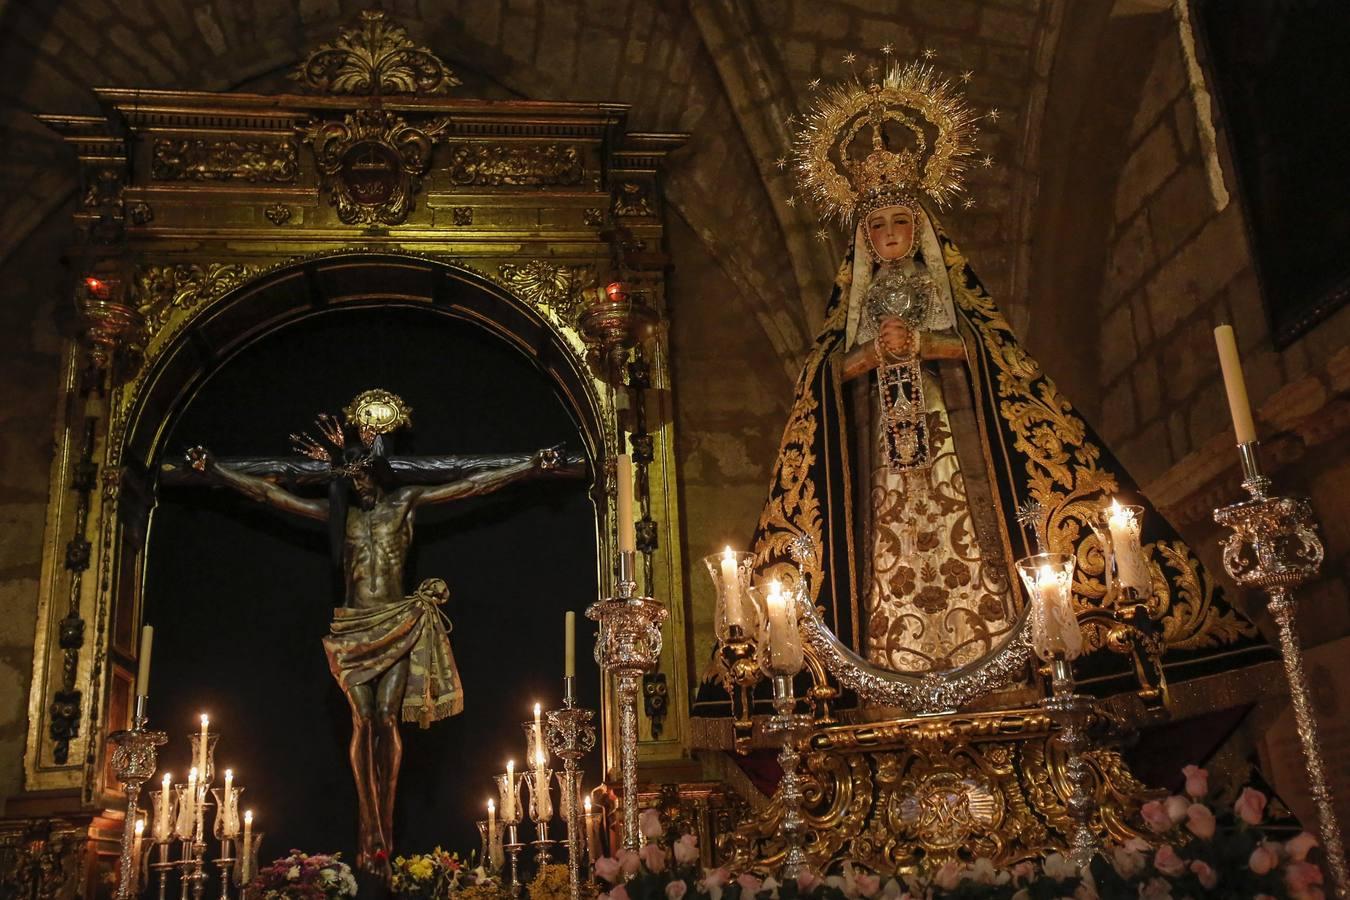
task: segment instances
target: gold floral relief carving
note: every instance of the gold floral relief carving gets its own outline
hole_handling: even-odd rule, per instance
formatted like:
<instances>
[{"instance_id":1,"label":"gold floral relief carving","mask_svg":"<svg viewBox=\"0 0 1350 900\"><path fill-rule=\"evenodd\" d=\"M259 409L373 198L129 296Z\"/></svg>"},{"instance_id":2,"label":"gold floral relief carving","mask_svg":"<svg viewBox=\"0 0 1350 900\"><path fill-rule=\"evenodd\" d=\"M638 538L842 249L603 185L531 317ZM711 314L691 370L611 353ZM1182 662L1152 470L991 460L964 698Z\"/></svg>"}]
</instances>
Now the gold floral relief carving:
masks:
<instances>
[{"instance_id":1,"label":"gold floral relief carving","mask_svg":"<svg viewBox=\"0 0 1350 900\"><path fill-rule=\"evenodd\" d=\"M1008 322L984 288L972 288L966 279L966 259L950 241L943 241L944 255L957 306L965 310L995 368L1000 413L1013 435L1015 448L1025 455L1027 496L1039 504L1039 513L1050 551L1076 554L1080 564L1074 593L1090 600L1102 600L1105 596L1102 553L1089 523L1103 500L1119 489L1114 472L1101 468L1102 448L1088 439L1086 425L1013 336ZM1215 587L1182 541L1160 541L1147 545L1154 574L1150 613L1162 623L1167 645L1177 649L1196 649L1217 646L1257 634L1255 628L1230 609L1222 610L1213 603ZM1101 646L1105 632L1097 627L1087 634L1091 650Z\"/></svg>"},{"instance_id":2,"label":"gold floral relief carving","mask_svg":"<svg viewBox=\"0 0 1350 900\"><path fill-rule=\"evenodd\" d=\"M144 319L147 338L153 338L177 311L187 312L216 299L248 280L262 270L261 266L232 263L208 263L202 264L155 265L142 267L136 272L133 282L133 295L138 311Z\"/></svg>"},{"instance_id":3,"label":"gold floral relief carving","mask_svg":"<svg viewBox=\"0 0 1350 900\"><path fill-rule=\"evenodd\" d=\"M562 321L570 324L574 321L582 303L585 289L595 286L597 275L593 266L557 264L535 259L521 264L504 263L499 268L499 281L535 307L549 310Z\"/></svg>"},{"instance_id":4,"label":"gold floral relief carving","mask_svg":"<svg viewBox=\"0 0 1350 900\"><path fill-rule=\"evenodd\" d=\"M154 142L151 163L151 178L158 181L242 181L252 183L294 183L298 175L298 152L293 141L241 140L214 140L187 138L159 138Z\"/></svg>"},{"instance_id":5,"label":"gold floral relief carving","mask_svg":"<svg viewBox=\"0 0 1350 900\"><path fill-rule=\"evenodd\" d=\"M442 94L461 83L447 65L428 48L414 44L404 27L388 21L384 12L379 10L361 11L356 27L342 28L338 38L315 49L289 77L313 90L337 94L367 95L402 94L430 95Z\"/></svg>"},{"instance_id":6,"label":"gold floral relief carving","mask_svg":"<svg viewBox=\"0 0 1350 900\"><path fill-rule=\"evenodd\" d=\"M342 121L320 121L311 123L304 131L305 140L312 145L325 190L341 221L347 224L375 224L394 225L404 222L414 207L414 197L430 164L434 142L449 123L442 118L420 127L411 125L393 112L376 108L363 108L345 116Z\"/></svg>"},{"instance_id":7,"label":"gold floral relief carving","mask_svg":"<svg viewBox=\"0 0 1350 900\"><path fill-rule=\"evenodd\" d=\"M543 186L580 184L584 176L584 167L581 153L576 146L561 144L496 145L477 143L455 144L451 149L447 172L452 183L461 186Z\"/></svg>"}]
</instances>

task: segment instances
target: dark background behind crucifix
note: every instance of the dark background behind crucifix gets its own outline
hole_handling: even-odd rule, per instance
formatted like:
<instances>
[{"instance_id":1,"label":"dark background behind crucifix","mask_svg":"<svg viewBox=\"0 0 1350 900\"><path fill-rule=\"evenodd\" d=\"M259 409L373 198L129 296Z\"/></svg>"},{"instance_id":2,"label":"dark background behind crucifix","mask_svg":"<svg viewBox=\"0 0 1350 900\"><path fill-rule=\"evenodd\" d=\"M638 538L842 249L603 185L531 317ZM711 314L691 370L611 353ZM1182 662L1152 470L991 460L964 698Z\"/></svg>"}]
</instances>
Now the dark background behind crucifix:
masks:
<instances>
[{"instance_id":1,"label":"dark background behind crucifix","mask_svg":"<svg viewBox=\"0 0 1350 900\"><path fill-rule=\"evenodd\" d=\"M145 620L156 627L150 719L172 737L160 760L177 781L186 781L189 733L204 710L221 733L217 771L232 767L266 839L259 859L265 863L294 847L310 852L340 850L354 862L357 812L347 755L350 721L347 703L328 671L321 643L339 596L322 526L272 513L224 490L178 486L162 490L147 546ZM438 844L463 855L479 846L473 821L484 816L491 775L503 771L508 756L524 763L524 722L536 699L548 708L561 702L564 611L578 610L578 676L582 703L598 710L599 674L591 659L592 625L579 614L596 596L595 519L586 481L531 483L485 498L420 511L408 566L409 590L425 577L444 577L450 589L451 640L465 689L465 711L424 731L404 724L404 759L396 807L395 852L423 852ZM420 309L332 310L270 334L235 357L210 379L175 423L164 447L168 458L199 442L220 456L287 455L291 431L310 430L317 412L336 413L363 389L380 386L402 396L413 407L413 429L394 434L394 454L525 453L560 443L582 452L582 439L554 385L528 358L482 328ZM600 776L595 759L586 773L590 785Z\"/></svg>"}]
</instances>

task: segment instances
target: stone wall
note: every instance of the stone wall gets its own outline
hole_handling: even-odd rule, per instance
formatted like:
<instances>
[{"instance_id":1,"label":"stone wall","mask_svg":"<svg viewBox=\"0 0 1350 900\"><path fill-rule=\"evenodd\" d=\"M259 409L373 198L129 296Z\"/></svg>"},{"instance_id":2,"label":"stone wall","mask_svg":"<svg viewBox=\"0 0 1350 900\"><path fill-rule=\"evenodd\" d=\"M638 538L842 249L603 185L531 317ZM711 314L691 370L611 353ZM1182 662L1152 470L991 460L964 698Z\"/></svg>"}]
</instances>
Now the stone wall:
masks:
<instances>
[{"instance_id":1,"label":"stone wall","mask_svg":"<svg viewBox=\"0 0 1350 900\"><path fill-rule=\"evenodd\" d=\"M1215 109L1222 167L1231 201L1220 211L1207 181L1194 101L1176 28L1161 32L1127 137L1129 151L1114 186L1112 225L1100 306L1099 359L1100 406L1094 418L1103 435L1144 488L1215 566L1213 540L1217 536L1207 514L1216 503L1237 498L1232 432L1212 335L1214 326L1230 322L1236 329L1257 421L1282 485L1311 493L1323 523L1328 553L1323 579L1312 591L1318 602L1305 604L1304 626L1311 641L1319 643L1350 633L1350 606L1344 582L1350 560L1350 531L1340 524L1345 502L1350 499L1350 454L1343 448L1350 388L1350 309L1343 309L1282 350L1274 348L1248 240L1243 206L1223 140L1221 110Z\"/></svg>"}]
</instances>

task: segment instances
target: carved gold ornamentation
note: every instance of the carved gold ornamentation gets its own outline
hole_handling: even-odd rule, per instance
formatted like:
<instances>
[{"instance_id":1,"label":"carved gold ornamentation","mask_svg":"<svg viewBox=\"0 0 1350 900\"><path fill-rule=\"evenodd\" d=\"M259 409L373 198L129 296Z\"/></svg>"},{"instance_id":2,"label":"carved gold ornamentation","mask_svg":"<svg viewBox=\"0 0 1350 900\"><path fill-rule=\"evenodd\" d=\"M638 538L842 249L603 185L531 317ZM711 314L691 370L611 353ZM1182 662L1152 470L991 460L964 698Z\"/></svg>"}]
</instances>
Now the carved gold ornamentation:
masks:
<instances>
[{"instance_id":1,"label":"carved gold ornamentation","mask_svg":"<svg viewBox=\"0 0 1350 900\"><path fill-rule=\"evenodd\" d=\"M473 224L473 208L470 206L458 206L452 208L452 221L455 226L469 226Z\"/></svg>"},{"instance_id":2,"label":"carved gold ornamentation","mask_svg":"<svg viewBox=\"0 0 1350 900\"><path fill-rule=\"evenodd\" d=\"M415 45L409 38L405 27L388 22L384 12L379 10L361 11L358 26L342 29L337 40L320 45L289 77L314 90L337 94L373 95L394 94L440 95L461 83L445 63L428 48Z\"/></svg>"},{"instance_id":3,"label":"carved gold ornamentation","mask_svg":"<svg viewBox=\"0 0 1350 900\"><path fill-rule=\"evenodd\" d=\"M151 178L157 181L205 181L291 184L296 181L299 169L297 148L291 140L259 140L183 138L165 137L154 141L151 163Z\"/></svg>"},{"instance_id":4,"label":"carved gold ornamentation","mask_svg":"<svg viewBox=\"0 0 1350 900\"><path fill-rule=\"evenodd\" d=\"M145 266L136 272L133 290L138 312L143 317L148 337L153 337L177 310L189 311L204 303L218 298L257 274L263 267L247 264L207 263L203 264L159 265Z\"/></svg>"},{"instance_id":5,"label":"carved gold ornamentation","mask_svg":"<svg viewBox=\"0 0 1350 900\"><path fill-rule=\"evenodd\" d=\"M615 216L622 217L651 216L655 214L653 209L648 188L640 182L628 181L620 184L614 198L613 207Z\"/></svg>"},{"instance_id":6,"label":"carved gold ornamentation","mask_svg":"<svg viewBox=\"0 0 1350 900\"><path fill-rule=\"evenodd\" d=\"M266 218L276 226L281 226L289 222L292 216L292 211L290 207L284 204L278 203L274 203L267 207L264 212Z\"/></svg>"},{"instance_id":7,"label":"carved gold ornamentation","mask_svg":"<svg viewBox=\"0 0 1350 900\"><path fill-rule=\"evenodd\" d=\"M305 130L305 140L312 144L324 187L342 222L349 224L399 224L406 220L414 205L413 198L429 165L435 140L448 124L444 119L436 120L423 127L411 126L400 116L382 109L358 109L345 117L342 122L316 121Z\"/></svg>"},{"instance_id":8,"label":"carved gold ornamentation","mask_svg":"<svg viewBox=\"0 0 1350 900\"><path fill-rule=\"evenodd\" d=\"M401 397L388 391L376 388L363 392L353 399L343 411L347 422L373 434L387 434L402 427L411 426L412 408Z\"/></svg>"},{"instance_id":9,"label":"carved gold ornamentation","mask_svg":"<svg viewBox=\"0 0 1350 900\"><path fill-rule=\"evenodd\" d=\"M581 184L584 174L583 158L577 147L563 144L496 145L473 143L453 145L447 170L451 183L463 186L548 186Z\"/></svg>"},{"instance_id":10,"label":"carved gold ornamentation","mask_svg":"<svg viewBox=\"0 0 1350 900\"><path fill-rule=\"evenodd\" d=\"M499 266L499 281L535 306L549 310L565 322L573 323L582 302L585 290L596 283L596 272L593 266L557 264L537 259L521 264L506 263Z\"/></svg>"},{"instance_id":11,"label":"carved gold ornamentation","mask_svg":"<svg viewBox=\"0 0 1350 900\"><path fill-rule=\"evenodd\" d=\"M1071 824L1065 802L1069 791L1063 755L1054 740L1050 720L1039 709L828 728L817 732L808 743L806 758L807 854L814 867L849 859L880 871L931 871L949 860L988 857L999 867L1066 847ZM1118 752L1102 748L1086 755L1093 775L1094 826L1119 841L1142 835L1136 827L1138 805L1154 796L1133 777ZM783 812L776 800L739 828L731 840L735 861L773 867L783 851L779 827ZM1098 714L1094 723L1099 734L1110 734L1120 724Z\"/></svg>"}]
</instances>

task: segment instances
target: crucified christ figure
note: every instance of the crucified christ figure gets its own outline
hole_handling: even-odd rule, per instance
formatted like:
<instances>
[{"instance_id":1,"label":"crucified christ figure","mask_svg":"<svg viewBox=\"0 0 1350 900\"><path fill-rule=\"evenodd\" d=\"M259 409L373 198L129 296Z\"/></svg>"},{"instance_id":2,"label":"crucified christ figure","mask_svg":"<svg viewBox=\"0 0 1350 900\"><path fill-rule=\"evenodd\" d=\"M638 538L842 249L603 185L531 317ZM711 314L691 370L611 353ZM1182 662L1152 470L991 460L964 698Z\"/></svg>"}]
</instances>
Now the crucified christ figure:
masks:
<instances>
[{"instance_id":1,"label":"crucified christ figure","mask_svg":"<svg viewBox=\"0 0 1350 900\"><path fill-rule=\"evenodd\" d=\"M319 417L321 439L292 435L297 451L328 466L329 498L304 497L260 476L240 471L247 466L218 461L201 446L187 452L188 466L210 480L277 510L328 523L336 536L340 527L344 605L337 610L324 644L331 672L349 699L353 728L349 754L357 791L360 818L358 868L387 877L392 840L393 810L402 752L399 721L416 721L422 726L463 711L463 692L440 607L449 596L442 579L426 579L412 595L405 595L405 569L418 507L451 502L494 492L513 484L543 477L578 477L585 472L581 460L564 458L557 447L503 464L478 462L442 484L399 484L385 450L384 434L407 423L409 410L397 396L374 390L359 397L345 410L346 427L330 416ZM424 467L436 472L436 459ZM402 461L416 468L416 459Z\"/></svg>"}]
</instances>

